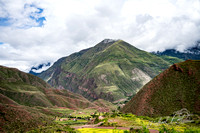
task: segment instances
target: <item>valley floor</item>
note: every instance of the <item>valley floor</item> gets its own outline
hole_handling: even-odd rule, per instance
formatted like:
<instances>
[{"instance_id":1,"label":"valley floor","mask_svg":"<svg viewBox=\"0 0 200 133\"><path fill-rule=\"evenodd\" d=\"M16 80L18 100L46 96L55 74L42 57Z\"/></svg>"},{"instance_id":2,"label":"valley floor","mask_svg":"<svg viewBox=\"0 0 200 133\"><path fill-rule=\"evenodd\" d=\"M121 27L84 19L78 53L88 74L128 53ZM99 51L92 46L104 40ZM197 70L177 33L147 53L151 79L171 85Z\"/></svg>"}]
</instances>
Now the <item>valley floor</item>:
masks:
<instances>
[{"instance_id":1,"label":"valley floor","mask_svg":"<svg viewBox=\"0 0 200 133\"><path fill-rule=\"evenodd\" d=\"M191 120L186 122L186 120L182 116L180 117L169 117L171 116L164 117L152 118L144 116L136 116L132 114L124 114L119 112L115 112L117 111L101 113L103 112L97 112L93 109L78 110L74 111L67 109L62 109L58 108L60 109L51 109L56 112L56 111L60 113L60 116L56 116L54 120L55 124L48 127L43 126L38 129L34 129L28 132L39 132L48 130L47 132L51 131L54 132L59 132L63 131L75 133L105 133L103 132L112 133L130 133L134 132L153 133L157 133L161 132L162 133L166 132L173 133L177 133L181 132L190 133L190 132L199 133L200 131L200 118L198 115L194 115L189 119Z\"/></svg>"},{"instance_id":2,"label":"valley floor","mask_svg":"<svg viewBox=\"0 0 200 133\"><path fill-rule=\"evenodd\" d=\"M176 116L170 116L153 118L145 116L138 116L131 114L124 114L120 112L116 111L106 112L97 112L97 110L93 108L89 108L80 110L74 110L66 108L58 108L31 107L19 106L15 105L15 106L2 105L0 109L4 109L2 111L0 110L1 115L0 116L0 132L18 132L39 133L44 132L51 133L58 133L62 132L73 133L101 133L105 132L110 133L131 133L133 132L150 133L148 132L155 133L159 132L162 133L166 132L171 133L177 133L181 132L188 133L192 132L195 133L200 133L200 117L197 115L191 115L186 117L185 115Z\"/></svg>"}]
</instances>

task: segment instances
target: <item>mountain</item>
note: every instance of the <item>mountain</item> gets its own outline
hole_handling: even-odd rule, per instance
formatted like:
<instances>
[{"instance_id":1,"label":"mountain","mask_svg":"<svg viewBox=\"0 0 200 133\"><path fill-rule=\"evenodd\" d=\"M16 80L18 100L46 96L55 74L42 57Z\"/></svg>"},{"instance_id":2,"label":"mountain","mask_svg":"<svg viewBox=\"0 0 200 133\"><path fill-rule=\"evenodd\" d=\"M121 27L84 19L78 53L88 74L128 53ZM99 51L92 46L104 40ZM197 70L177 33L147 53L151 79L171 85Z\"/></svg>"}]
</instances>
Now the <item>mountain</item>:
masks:
<instances>
[{"instance_id":1,"label":"mountain","mask_svg":"<svg viewBox=\"0 0 200 133\"><path fill-rule=\"evenodd\" d=\"M47 69L51 66L51 63L49 62L47 63L39 64L39 65L35 67L35 66L31 68L31 70L29 72L30 74L37 75L43 71Z\"/></svg>"},{"instance_id":2,"label":"mountain","mask_svg":"<svg viewBox=\"0 0 200 133\"><path fill-rule=\"evenodd\" d=\"M163 56L171 56L179 58L185 60L191 59L192 60L200 60L200 42L198 42L195 47L192 47L182 52L178 51L174 49L168 49L162 52L156 52L152 53L158 55L162 57Z\"/></svg>"},{"instance_id":3,"label":"mountain","mask_svg":"<svg viewBox=\"0 0 200 133\"><path fill-rule=\"evenodd\" d=\"M66 115L68 111L73 113L73 110L81 109L92 109L102 111L108 111L111 109L116 108L108 102L100 100L92 103L82 96L71 92L65 89L57 89L53 88L43 80L31 74L26 73L22 72L17 69L0 66L0 132L25 132L31 129L54 124L55 117L60 116ZM114 108L110 108L111 105Z\"/></svg>"},{"instance_id":4,"label":"mountain","mask_svg":"<svg viewBox=\"0 0 200 133\"><path fill-rule=\"evenodd\" d=\"M50 123L52 119L49 119L49 116L48 116L43 113L38 109L31 107L20 105L17 104L12 101L11 100L9 104L4 104L0 103L0 131L1 133L12 132L25 132L29 130L45 124L46 122ZM2 98L2 94L0 94L1 95L0 98ZM7 98L6 100L8 100Z\"/></svg>"},{"instance_id":5,"label":"mountain","mask_svg":"<svg viewBox=\"0 0 200 133\"><path fill-rule=\"evenodd\" d=\"M77 94L73 94L73 93L63 89L55 89L53 88L44 81L41 79L31 74L28 74L20 71L14 68L9 68L2 66L0 66L0 103L2 104L6 104L21 105L33 107L33 106L50 107L54 107L54 106L71 108L75 109L80 108L86 108L91 106L95 106L93 104L83 97Z\"/></svg>"},{"instance_id":6,"label":"mountain","mask_svg":"<svg viewBox=\"0 0 200 133\"><path fill-rule=\"evenodd\" d=\"M185 108L189 110L189 111L193 113L200 114L200 61L198 60L187 60L187 61L175 64L157 76L142 88L123 108L122 111L127 113L130 112L137 115L152 116L165 116L170 115L175 111Z\"/></svg>"},{"instance_id":7,"label":"mountain","mask_svg":"<svg viewBox=\"0 0 200 133\"><path fill-rule=\"evenodd\" d=\"M148 82L154 77L161 72L170 66L171 64L168 60L168 58L164 59L150 53L140 50L133 46L121 40L117 40L105 39L99 43L95 46L81 51L60 59L56 62L48 69L37 76L43 79L51 85L56 88L64 88L73 92L80 94L91 101L99 99L107 100L111 102L122 101L131 96L137 93L140 88ZM181 61L176 58L176 61Z\"/></svg>"}]
</instances>

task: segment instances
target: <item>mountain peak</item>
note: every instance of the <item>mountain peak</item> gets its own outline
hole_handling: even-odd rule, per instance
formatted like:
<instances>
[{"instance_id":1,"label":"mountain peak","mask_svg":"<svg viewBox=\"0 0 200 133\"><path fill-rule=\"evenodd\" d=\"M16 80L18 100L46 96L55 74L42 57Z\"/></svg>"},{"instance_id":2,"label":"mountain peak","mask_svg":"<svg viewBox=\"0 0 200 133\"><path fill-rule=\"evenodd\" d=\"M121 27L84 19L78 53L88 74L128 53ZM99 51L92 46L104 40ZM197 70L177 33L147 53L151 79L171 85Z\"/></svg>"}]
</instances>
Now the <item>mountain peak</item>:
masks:
<instances>
[{"instance_id":1,"label":"mountain peak","mask_svg":"<svg viewBox=\"0 0 200 133\"><path fill-rule=\"evenodd\" d=\"M102 42L102 43L107 44L108 43L112 43L113 41L113 43L119 40L120 39L104 39Z\"/></svg>"}]
</instances>

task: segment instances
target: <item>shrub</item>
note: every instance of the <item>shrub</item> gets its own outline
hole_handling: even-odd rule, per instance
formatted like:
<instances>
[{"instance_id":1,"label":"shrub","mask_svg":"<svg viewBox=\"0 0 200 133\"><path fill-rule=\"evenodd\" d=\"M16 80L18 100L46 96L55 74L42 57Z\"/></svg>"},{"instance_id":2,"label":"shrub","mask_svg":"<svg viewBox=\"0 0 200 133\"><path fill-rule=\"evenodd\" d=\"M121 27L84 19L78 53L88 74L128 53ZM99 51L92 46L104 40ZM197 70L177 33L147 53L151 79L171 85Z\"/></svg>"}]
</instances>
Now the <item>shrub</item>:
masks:
<instances>
[{"instance_id":1,"label":"shrub","mask_svg":"<svg viewBox=\"0 0 200 133\"><path fill-rule=\"evenodd\" d=\"M168 129L166 126L162 125L160 129L159 127L159 133L178 133L178 131L176 131L173 127L172 129Z\"/></svg>"},{"instance_id":2,"label":"shrub","mask_svg":"<svg viewBox=\"0 0 200 133\"><path fill-rule=\"evenodd\" d=\"M185 128L184 133L200 133L200 129L186 129Z\"/></svg>"}]
</instances>

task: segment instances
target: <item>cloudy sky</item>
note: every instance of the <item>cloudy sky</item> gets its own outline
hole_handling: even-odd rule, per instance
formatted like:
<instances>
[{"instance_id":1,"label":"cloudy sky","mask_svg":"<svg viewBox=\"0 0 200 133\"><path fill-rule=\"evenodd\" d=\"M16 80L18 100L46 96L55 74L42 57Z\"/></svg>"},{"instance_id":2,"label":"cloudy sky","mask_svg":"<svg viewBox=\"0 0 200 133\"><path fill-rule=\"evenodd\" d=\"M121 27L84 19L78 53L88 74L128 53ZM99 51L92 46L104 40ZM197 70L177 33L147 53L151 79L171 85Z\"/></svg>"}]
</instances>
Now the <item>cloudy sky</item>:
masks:
<instances>
[{"instance_id":1,"label":"cloudy sky","mask_svg":"<svg viewBox=\"0 0 200 133\"><path fill-rule=\"evenodd\" d=\"M14 67L27 72L32 66L36 66L41 63L53 62L61 57L66 56L85 48L91 47L106 38L117 39L122 39L141 49L148 51L162 51L169 48L174 48L178 50L183 50L189 47L194 46L196 41L200 39L200 0L0 0L0 65Z\"/></svg>"}]
</instances>

